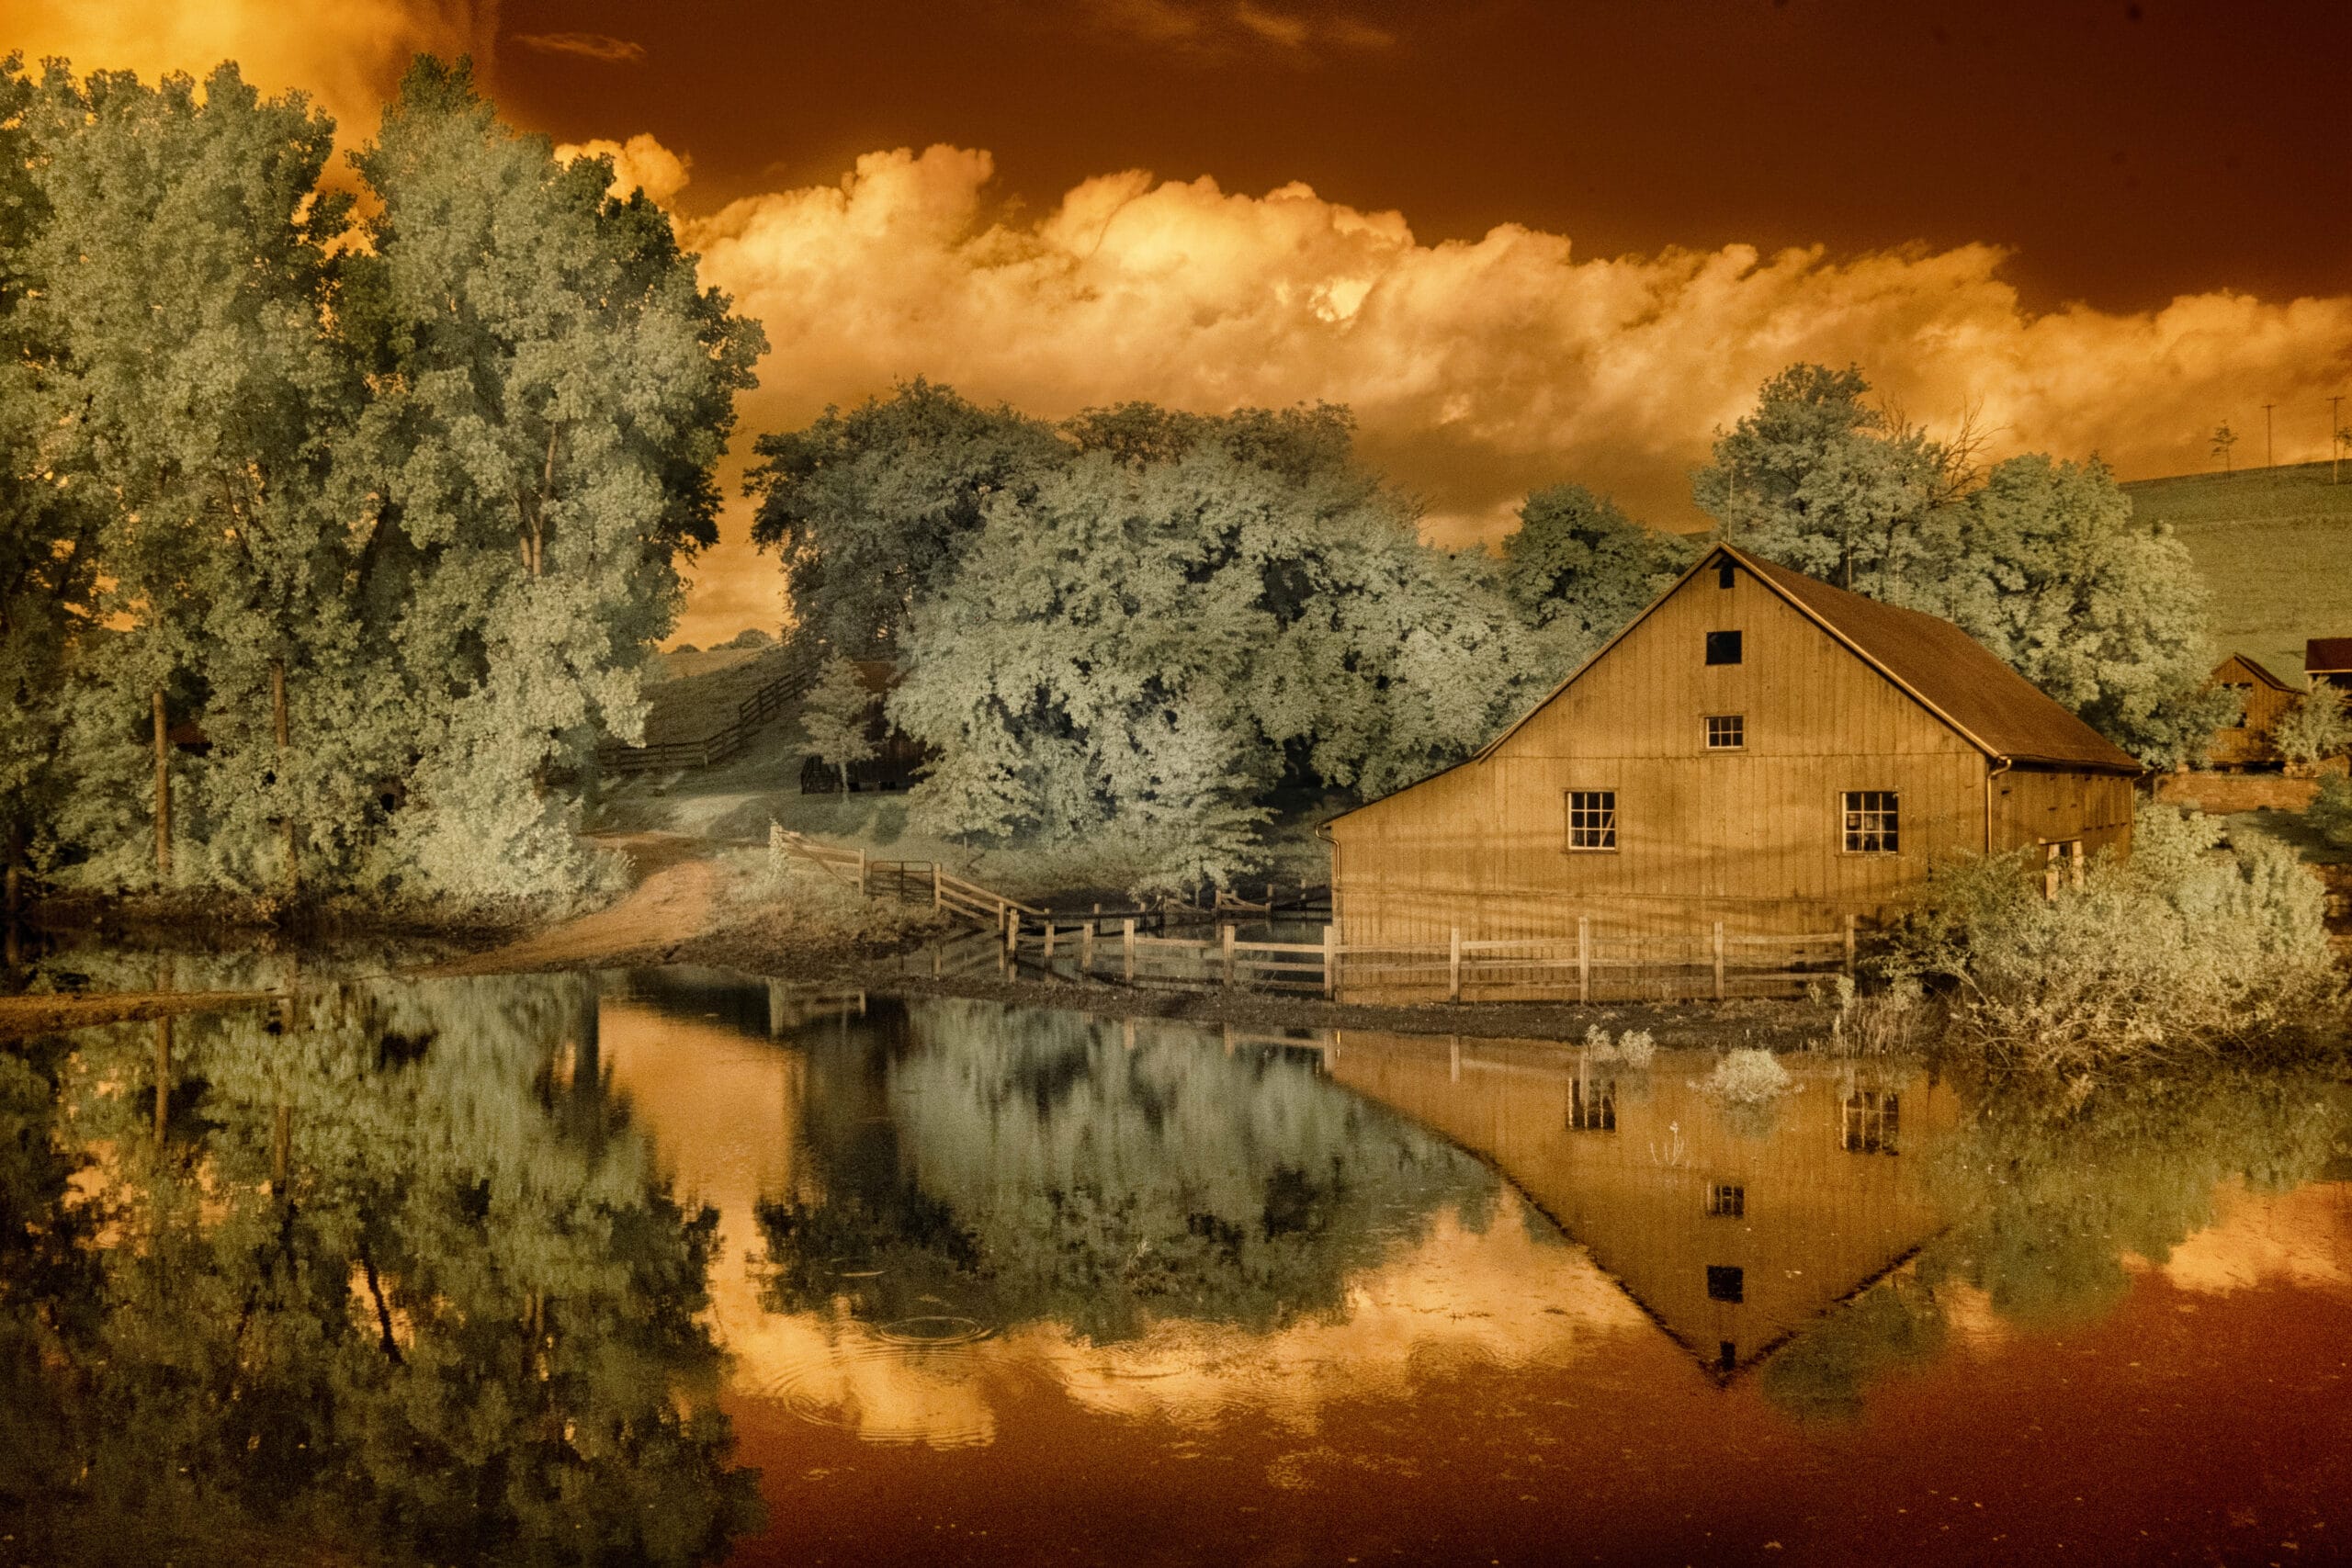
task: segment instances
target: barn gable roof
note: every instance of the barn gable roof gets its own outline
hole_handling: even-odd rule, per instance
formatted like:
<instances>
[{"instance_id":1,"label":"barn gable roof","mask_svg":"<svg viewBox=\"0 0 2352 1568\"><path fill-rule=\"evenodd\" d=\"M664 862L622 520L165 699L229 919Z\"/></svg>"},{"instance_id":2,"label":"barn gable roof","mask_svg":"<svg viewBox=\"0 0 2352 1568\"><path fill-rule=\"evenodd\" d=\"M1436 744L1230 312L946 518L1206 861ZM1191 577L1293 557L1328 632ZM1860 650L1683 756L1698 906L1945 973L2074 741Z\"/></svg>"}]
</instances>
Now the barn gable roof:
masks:
<instances>
[{"instance_id":1,"label":"barn gable roof","mask_svg":"<svg viewBox=\"0 0 2352 1568\"><path fill-rule=\"evenodd\" d=\"M2143 766L2041 692L1950 621L1869 599L1724 545L1717 545L1533 707L1476 754L1475 761L1488 756L1610 652L1659 605L1728 557L1985 754L1999 761L2139 774Z\"/></svg>"},{"instance_id":2,"label":"barn gable roof","mask_svg":"<svg viewBox=\"0 0 2352 1568\"><path fill-rule=\"evenodd\" d=\"M2242 653L2232 653L2218 665L2210 679L2218 682L2233 663L2263 683L2278 692L2294 693L2297 689L2279 678L2258 660Z\"/></svg>"},{"instance_id":3,"label":"barn gable roof","mask_svg":"<svg viewBox=\"0 0 2352 1568\"><path fill-rule=\"evenodd\" d=\"M2332 674L2352 672L2352 637L2308 638L2304 661L2306 674L2325 673Z\"/></svg>"}]
</instances>

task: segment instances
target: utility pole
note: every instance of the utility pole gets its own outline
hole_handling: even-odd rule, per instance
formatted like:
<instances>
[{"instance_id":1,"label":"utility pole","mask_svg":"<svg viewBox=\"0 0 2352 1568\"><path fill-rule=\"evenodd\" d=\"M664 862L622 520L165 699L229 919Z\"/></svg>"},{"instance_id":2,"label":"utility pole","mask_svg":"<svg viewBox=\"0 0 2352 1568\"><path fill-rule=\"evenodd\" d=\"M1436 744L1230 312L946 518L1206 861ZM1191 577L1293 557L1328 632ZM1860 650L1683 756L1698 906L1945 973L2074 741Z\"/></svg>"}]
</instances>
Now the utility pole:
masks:
<instances>
[{"instance_id":1,"label":"utility pole","mask_svg":"<svg viewBox=\"0 0 2352 1568\"><path fill-rule=\"evenodd\" d=\"M2342 434L2344 429L2340 415L2340 406L2344 397L2340 394L2330 397L2331 412L2329 423L2332 460L2331 484L2339 483L2343 444Z\"/></svg>"},{"instance_id":2,"label":"utility pole","mask_svg":"<svg viewBox=\"0 0 2352 1568\"><path fill-rule=\"evenodd\" d=\"M2275 482L2275 459L2272 434L2273 424L2272 411L2275 405L2271 403L2262 405L2266 417L2266 464L2267 477Z\"/></svg>"}]
</instances>

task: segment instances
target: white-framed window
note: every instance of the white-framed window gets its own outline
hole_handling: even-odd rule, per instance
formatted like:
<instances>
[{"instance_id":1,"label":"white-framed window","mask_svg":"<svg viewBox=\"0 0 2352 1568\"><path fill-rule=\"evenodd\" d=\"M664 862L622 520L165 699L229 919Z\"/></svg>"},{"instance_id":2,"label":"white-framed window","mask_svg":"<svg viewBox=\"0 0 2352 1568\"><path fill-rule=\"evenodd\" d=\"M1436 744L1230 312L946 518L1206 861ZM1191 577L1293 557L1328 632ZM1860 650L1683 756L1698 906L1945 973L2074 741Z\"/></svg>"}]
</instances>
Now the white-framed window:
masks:
<instances>
[{"instance_id":1,"label":"white-framed window","mask_svg":"<svg viewBox=\"0 0 2352 1568\"><path fill-rule=\"evenodd\" d=\"M1566 792L1567 848L1574 852L1614 851L1617 847L1617 823L1616 793L1612 790L1574 790Z\"/></svg>"},{"instance_id":2,"label":"white-framed window","mask_svg":"<svg viewBox=\"0 0 2352 1568\"><path fill-rule=\"evenodd\" d=\"M1704 719L1705 748L1710 750L1729 750L1745 749L1744 715L1707 716Z\"/></svg>"},{"instance_id":3,"label":"white-framed window","mask_svg":"<svg viewBox=\"0 0 2352 1568\"><path fill-rule=\"evenodd\" d=\"M1900 849L1898 794L1894 791L1863 790L1842 793L1842 832L1844 852L1851 853L1898 853Z\"/></svg>"}]
</instances>

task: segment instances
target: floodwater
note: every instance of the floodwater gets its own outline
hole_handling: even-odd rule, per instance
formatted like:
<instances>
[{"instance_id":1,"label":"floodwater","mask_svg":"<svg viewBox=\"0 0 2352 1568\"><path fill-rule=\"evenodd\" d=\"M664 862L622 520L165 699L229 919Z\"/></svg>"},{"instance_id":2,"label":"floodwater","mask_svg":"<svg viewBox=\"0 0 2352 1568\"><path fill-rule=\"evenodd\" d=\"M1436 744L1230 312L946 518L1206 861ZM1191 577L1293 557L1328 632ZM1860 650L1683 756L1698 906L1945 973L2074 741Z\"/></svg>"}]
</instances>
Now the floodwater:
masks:
<instances>
[{"instance_id":1,"label":"floodwater","mask_svg":"<svg viewBox=\"0 0 2352 1568\"><path fill-rule=\"evenodd\" d=\"M0 1562L1291 1563L2336 1562L2352 1550L2352 1089L2326 1075L2222 1075L2062 1106L1983 1099L1917 1070L1794 1059L1791 1089L1765 1105L1730 1105L1705 1087L1712 1055L1349 1032L1275 1038L944 999L910 1002L668 972L350 985L281 1009L85 1031L0 1054Z\"/></svg>"}]
</instances>

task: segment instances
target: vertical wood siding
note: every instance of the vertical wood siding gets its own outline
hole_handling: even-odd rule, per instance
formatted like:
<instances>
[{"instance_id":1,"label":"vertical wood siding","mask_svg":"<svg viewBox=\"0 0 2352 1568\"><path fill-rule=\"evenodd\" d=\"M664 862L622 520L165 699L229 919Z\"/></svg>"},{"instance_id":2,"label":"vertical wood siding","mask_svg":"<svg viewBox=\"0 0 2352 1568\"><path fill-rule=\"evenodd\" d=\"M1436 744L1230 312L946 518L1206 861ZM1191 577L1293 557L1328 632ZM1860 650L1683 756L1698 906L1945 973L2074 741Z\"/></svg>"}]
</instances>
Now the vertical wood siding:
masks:
<instances>
[{"instance_id":1,"label":"vertical wood siding","mask_svg":"<svg viewBox=\"0 0 2352 1568\"><path fill-rule=\"evenodd\" d=\"M1993 778L1980 751L1743 569L1725 590L1711 570L1694 576L1487 759L1464 764L1333 822L1335 908L1345 944L1442 945L1457 926L1466 941L1573 936L1579 915L1612 931L1685 934L1722 919L1736 935L1836 930L1847 914L1880 918L1940 858L1993 848L2080 837L2089 851L2129 837L2131 781L2112 775L2013 770ZM1896 791L1901 804L1898 852L1849 854L1842 847L1842 792ZM1619 845L1613 852L1568 850L1566 795L1572 790L1614 790ZM1706 717L1741 715L1745 745L1734 752L1705 748ZM1737 629L1745 635L1740 665L1705 665L1706 633Z\"/></svg>"}]
</instances>

